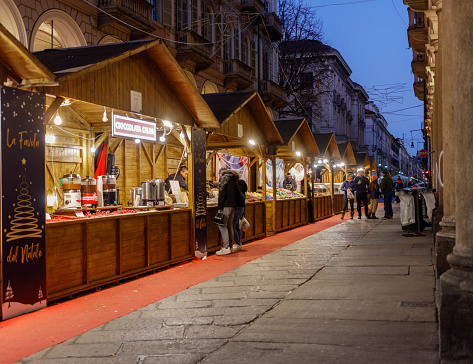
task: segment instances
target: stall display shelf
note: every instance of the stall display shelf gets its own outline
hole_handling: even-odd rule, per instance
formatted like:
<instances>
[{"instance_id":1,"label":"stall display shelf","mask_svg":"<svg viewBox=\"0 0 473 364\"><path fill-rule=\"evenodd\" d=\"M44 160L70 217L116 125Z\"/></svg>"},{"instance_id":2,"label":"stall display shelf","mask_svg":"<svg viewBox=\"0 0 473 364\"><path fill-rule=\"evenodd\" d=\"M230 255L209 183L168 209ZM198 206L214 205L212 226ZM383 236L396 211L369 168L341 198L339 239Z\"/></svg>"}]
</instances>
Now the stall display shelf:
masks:
<instances>
[{"instance_id":1,"label":"stall display shelf","mask_svg":"<svg viewBox=\"0 0 473 364\"><path fill-rule=\"evenodd\" d=\"M176 209L170 210L144 212L139 214L118 214L104 218L90 219L79 219L46 225L46 245L48 300L56 299L139 274L190 259L194 256L193 214L191 209Z\"/></svg>"}]
</instances>

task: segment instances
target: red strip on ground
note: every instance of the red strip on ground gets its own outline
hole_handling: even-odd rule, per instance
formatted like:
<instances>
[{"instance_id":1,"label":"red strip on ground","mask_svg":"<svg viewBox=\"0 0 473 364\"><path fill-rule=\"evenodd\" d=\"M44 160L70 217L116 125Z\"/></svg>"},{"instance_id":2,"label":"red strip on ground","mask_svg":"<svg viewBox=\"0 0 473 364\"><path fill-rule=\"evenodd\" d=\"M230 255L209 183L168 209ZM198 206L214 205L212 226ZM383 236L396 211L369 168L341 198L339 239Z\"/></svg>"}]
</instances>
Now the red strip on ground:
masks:
<instances>
[{"instance_id":1,"label":"red strip on ground","mask_svg":"<svg viewBox=\"0 0 473 364\"><path fill-rule=\"evenodd\" d=\"M14 362L41 350L67 340L84 332L139 309L164 298L184 290L189 287L208 280L221 274L297 241L343 222L338 214L334 217L258 240L244 245L243 250L227 256L210 255L207 260L195 260L177 265L163 271L94 293L42 309L38 311L0 322L0 362L5 363Z\"/></svg>"}]
</instances>

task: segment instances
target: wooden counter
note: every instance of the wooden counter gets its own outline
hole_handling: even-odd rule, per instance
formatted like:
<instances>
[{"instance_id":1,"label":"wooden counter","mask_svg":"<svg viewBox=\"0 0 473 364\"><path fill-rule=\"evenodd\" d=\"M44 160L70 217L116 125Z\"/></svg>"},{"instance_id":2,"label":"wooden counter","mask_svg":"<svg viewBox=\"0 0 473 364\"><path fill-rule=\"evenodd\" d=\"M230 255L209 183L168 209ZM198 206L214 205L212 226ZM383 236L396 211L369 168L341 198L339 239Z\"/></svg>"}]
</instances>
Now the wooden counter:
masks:
<instances>
[{"instance_id":1,"label":"wooden counter","mask_svg":"<svg viewBox=\"0 0 473 364\"><path fill-rule=\"evenodd\" d=\"M268 200L266 202L266 226L267 232L271 232L273 233L289 229L309 223L308 222L307 200L304 196L299 198L284 199L276 200L276 226L274 230L273 226L272 217L273 202Z\"/></svg>"},{"instance_id":2,"label":"wooden counter","mask_svg":"<svg viewBox=\"0 0 473 364\"><path fill-rule=\"evenodd\" d=\"M314 199L313 207L314 211L314 218L316 221L319 220L333 216L332 215L332 206L331 197L332 196L329 195L325 196L315 196Z\"/></svg>"},{"instance_id":3,"label":"wooden counter","mask_svg":"<svg viewBox=\"0 0 473 364\"><path fill-rule=\"evenodd\" d=\"M266 221L264 203L263 201L256 202L245 202L245 216L250 224L250 228L242 234L242 243L258 238L266 236L265 221ZM217 212L217 205L207 206L207 249L208 253L213 252L220 249L222 245L221 239L218 227L218 225L214 224L213 220Z\"/></svg>"},{"instance_id":4,"label":"wooden counter","mask_svg":"<svg viewBox=\"0 0 473 364\"><path fill-rule=\"evenodd\" d=\"M176 209L172 210L118 215L61 222L47 223L46 229L47 295L48 300L65 296L141 273L194 258L193 219L191 209Z\"/></svg>"}]
</instances>

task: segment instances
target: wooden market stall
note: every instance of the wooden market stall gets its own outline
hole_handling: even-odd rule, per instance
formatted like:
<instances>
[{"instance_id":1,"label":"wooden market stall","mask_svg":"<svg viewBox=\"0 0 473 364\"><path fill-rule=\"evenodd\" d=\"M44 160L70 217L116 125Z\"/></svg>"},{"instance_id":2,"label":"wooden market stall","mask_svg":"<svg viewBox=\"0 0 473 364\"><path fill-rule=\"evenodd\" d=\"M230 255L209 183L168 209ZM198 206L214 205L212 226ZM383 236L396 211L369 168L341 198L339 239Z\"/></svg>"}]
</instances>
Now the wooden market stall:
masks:
<instances>
[{"instance_id":1,"label":"wooden market stall","mask_svg":"<svg viewBox=\"0 0 473 364\"><path fill-rule=\"evenodd\" d=\"M378 176L379 175L377 161L376 162L376 158L373 154L372 156L369 156L370 164L371 168L370 169L370 177L372 177L374 175Z\"/></svg>"},{"instance_id":2,"label":"wooden market stall","mask_svg":"<svg viewBox=\"0 0 473 364\"><path fill-rule=\"evenodd\" d=\"M267 228L268 232L278 232L302 225L308 223L307 172L307 161L320 153L310 128L305 118L288 118L286 119L275 119L274 122L283 140L284 144L278 147L276 157L284 160L285 164L285 172L287 172L297 163L302 164L304 177L302 181L305 194L300 196L291 196L287 198L278 198L274 192L276 199L276 204L267 204L267 214L268 218L272 213L272 219L267 219ZM276 158L272 157L273 173L273 182L275 179L275 171L274 167ZM273 189L276 184L273 183Z\"/></svg>"},{"instance_id":3,"label":"wooden market stall","mask_svg":"<svg viewBox=\"0 0 473 364\"><path fill-rule=\"evenodd\" d=\"M243 92L208 94L202 95L217 118L221 126L220 130L211 134L208 141L207 174L208 180L214 180L218 171L215 171L215 159L216 153L220 153L248 158L248 185L249 191L256 192L261 185L261 199L253 199L245 204L245 216L251 226L242 236L242 242L265 236L267 232L267 226L266 222L268 214L265 204L271 203L266 200L265 183L260 184L258 171L268 157L268 150L273 145L282 143L281 137L257 92ZM221 246L221 240L218 226L212 223L217 210L216 203L207 205L207 250L210 252L218 250ZM263 167L263 180L265 180L265 171ZM247 198L251 195L247 194Z\"/></svg>"},{"instance_id":4,"label":"wooden market stall","mask_svg":"<svg viewBox=\"0 0 473 364\"><path fill-rule=\"evenodd\" d=\"M367 152L358 152L353 154L355 154L356 166L355 165L353 169L357 168L356 169L356 172L354 171L356 174L359 170L363 170L365 174L371 172L372 166L371 168L371 163Z\"/></svg>"},{"instance_id":5,"label":"wooden market stall","mask_svg":"<svg viewBox=\"0 0 473 364\"><path fill-rule=\"evenodd\" d=\"M356 166L356 161L354 153L350 142L343 142L338 144L337 142L341 157L341 163L337 167L334 174L334 184L336 192L334 195L334 203L335 213L337 214L341 211L343 207L344 193L340 191L341 183L346 179L346 175L351 167Z\"/></svg>"},{"instance_id":6,"label":"wooden market stall","mask_svg":"<svg viewBox=\"0 0 473 364\"><path fill-rule=\"evenodd\" d=\"M341 161L341 157L339 149L333 133L316 133L314 137L320 151L320 157L316 162L317 178L324 184L328 185L329 193L325 193L321 195L314 196L314 217L316 220L326 218L332 216L339 211L335 210L334 177L334 164Z\"/></svg>"},{"instance_id":7,"label":"wooden market stall","mask_svg":"<svg viewBox=\"0 0 473 364\"><path fill-rule=\"evenodd\" d=\"M141 181L159 178L164 179L182 163L186 163L190 171L188 180L192 181L192 150L190 146L190 129L196 126L202 128L218 128L219 124L209 108L161 40L146 40L66 49L45 50L34 55L56 75L55 85L35 85L35 90L46 94L48 106L45 119L47 134L56 136L46 147L46 195L58 194L57 206L62 205L61 176L70 172L79 173L82 177L94 175L94 156L92 150L96 150L105 142L109 153L114 155L114 167L121 172L116 182L124 212L130 201L129 189L141 185ZM54 299L192 258L194 254L194 218L192 210L192 183L189 183L189 208L138 211L134 208L127 213L113 213L98 217L46 223L47 299ZM162 141L149 141L112 135L112 119L116 114L150 122ZM53 115L60 115L63 121L60 126L52 122Z\"/></svg>"}]
</instances>

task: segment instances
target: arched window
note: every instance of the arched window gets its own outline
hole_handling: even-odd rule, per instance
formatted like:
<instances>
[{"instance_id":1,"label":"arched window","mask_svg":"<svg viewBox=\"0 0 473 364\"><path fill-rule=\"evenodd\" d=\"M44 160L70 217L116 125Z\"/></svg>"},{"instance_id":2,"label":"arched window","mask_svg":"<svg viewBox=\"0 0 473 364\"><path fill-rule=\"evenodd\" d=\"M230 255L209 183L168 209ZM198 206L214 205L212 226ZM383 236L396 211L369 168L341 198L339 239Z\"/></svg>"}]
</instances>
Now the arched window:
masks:
<instances>
[{"instance_id":1,"label":"arched window","mask_svg":"<svg viewBox=\"0 0 473 364\"><path fill-rule=\"evenodd\" d=\"M217 93L218 91L216 84L210 81L205 81L205 82L202 88L202 94Z\"/></svg>"},{"instance_id":2,"label":"arched window","mask_svg":"<svg viewBox=\"0 0 473 364\"><path fill-rule=\"evenodd\" d=\"M82 31L71 16L59 10L49 10L41 15L36 22L31 35L30 44L30 49L34 52L54 48L66 48L84 46L87 44Z\"/></svg>"},{"instance_id":3,"label":"arched window","mask_svg":"<svg viewBox=\"0 0 473 364\"><path fill-rule=\"evenodd\" d=\"M23 22L22 17L15 3L11 0L0 1L0 23L16 38L27 48L27 39L26 30Z\"/></svg>"}]
</instances>

